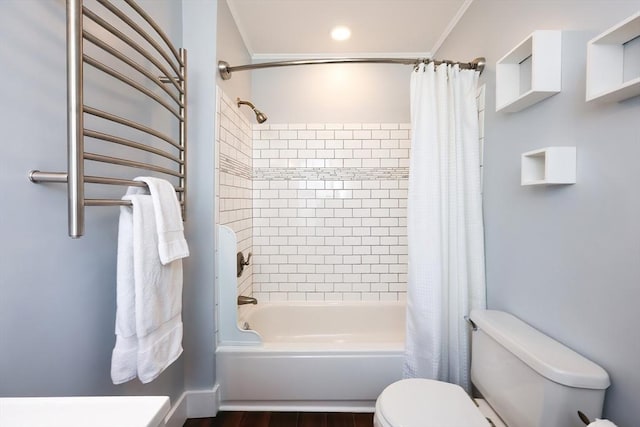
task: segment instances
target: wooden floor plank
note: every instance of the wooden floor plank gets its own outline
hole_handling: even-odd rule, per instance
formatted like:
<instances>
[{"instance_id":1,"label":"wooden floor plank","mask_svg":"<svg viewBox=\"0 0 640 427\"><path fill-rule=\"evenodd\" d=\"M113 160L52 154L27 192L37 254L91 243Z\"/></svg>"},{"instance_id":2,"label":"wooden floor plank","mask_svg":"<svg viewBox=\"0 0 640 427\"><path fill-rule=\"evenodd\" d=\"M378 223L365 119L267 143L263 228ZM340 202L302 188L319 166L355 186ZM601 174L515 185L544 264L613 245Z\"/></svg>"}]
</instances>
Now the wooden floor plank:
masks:
<instances>
[{"instance_id":1,"label":"wooden floor plank","mask_svg":"<svg viewBox=\"0 0 640 427\"><path fill-rule=\"evenodd\" d=\"M269 421L271 414L270 412L265 412L262 411L258 412L244 412L241 423L240 422L240 427L269 427Z\"/></svg>"},{"instance_id":2,"label":"wooden floor plank","mask_svg":"<svg viewBox=\"0 0 640 427\"><path fill-rule=\"evenodd\" d=\"M192 418L194 419L189 419L184 423L183 427L213 427L217 425L214 422L215 418Z\"/></svg>"},{"instance_id":3,"label":"wooden floor plank","mask_svg":"<svg viewBox=\"0 0 640 427\"><path fill-rule=\"evenodd\" d=\"M183 427L372 427L373 423L373 413L342 413L278 412L220 411L215 418L206 418L188 419L185 423Z\"/></svg>"},{"instance_id":4,"label":"wooden floor plank","mask_svg":"<svg viewBox=\"0 0 640 427\"><path fill-rule=\"evenodd\" d=\"M233 411L229 412L225 411L220 411L215 418L204 418L188 419L185 423L183 427L239 427L245 412L237 412Z\"/></svg>"},{"instance_id":5,"label":"wooden floor plank","mask_svg":"<svg viewBox=\"0 0 640 427\"><path fill-rule=\"evenodd\" d=\"M374 414L372 413L355 413L354 416L354 427L371 427L373 426L373 422Z\"/></svg>"},{"instance_id":6,"label":"wooden floor plank","mask_svg":"<svg viewBox=\"0 0 640 427\"><path fill-rule=\"evenodd\" d=\"M297 427L299 414L295 412L272 412L269 422L269 427Z\"/></svg>"},{"instance_id":7,"label":"wooden floor plank","mask_svg":"<svg viewBox=\"0 0 640 427\"><path fill-rule=\"evenodd\" d=\"M327 427L354 427L354 418L352 413L327 413Z\"/></svg>"},{"instance_id":8,"label":"wooden floor plank","mask_svg":"<svg viewBox=\"0 0 640 427\"><path fill-rule=\"evenodd\" d=\"M231 411L219 413L217 418L220 417L220 424L214 427L240 427L243 418L245 413L244 411Z\"/></svg>"},{"instance_id":9,"label":"wooden floor plank","mask_svg":"<svg viewBox=\"0 0 640 427\"><path fill-rule=\"evenodd\" d=\"M315 413L305 412L299 414L298 423L298 427L327 427L327 413Z\"/></svg>"}]
</instances>

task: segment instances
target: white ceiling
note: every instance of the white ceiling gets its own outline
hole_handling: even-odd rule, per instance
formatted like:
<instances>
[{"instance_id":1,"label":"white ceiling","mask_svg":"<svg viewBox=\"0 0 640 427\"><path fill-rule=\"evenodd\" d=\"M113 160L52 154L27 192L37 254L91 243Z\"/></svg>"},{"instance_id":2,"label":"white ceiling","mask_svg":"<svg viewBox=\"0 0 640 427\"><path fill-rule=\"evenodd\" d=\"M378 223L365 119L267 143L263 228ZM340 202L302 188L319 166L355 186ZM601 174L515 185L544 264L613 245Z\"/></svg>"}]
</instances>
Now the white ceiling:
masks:
<instances>
[{"instance_id":1,"label":"white ceiling","mask_svg":"<svg viewBox=\"0 0 640 427\"><path fill-rule=\"evenodd\" d=\"M364 57L373 55L380 56L404 57L427 56L434 54L473 0L226 0L250 54L255 59L265 58L351 56ZM347 25L352 31L351 39L341 42L332 41L329 34L335 25Z\"/></svg>"}]
</instances>

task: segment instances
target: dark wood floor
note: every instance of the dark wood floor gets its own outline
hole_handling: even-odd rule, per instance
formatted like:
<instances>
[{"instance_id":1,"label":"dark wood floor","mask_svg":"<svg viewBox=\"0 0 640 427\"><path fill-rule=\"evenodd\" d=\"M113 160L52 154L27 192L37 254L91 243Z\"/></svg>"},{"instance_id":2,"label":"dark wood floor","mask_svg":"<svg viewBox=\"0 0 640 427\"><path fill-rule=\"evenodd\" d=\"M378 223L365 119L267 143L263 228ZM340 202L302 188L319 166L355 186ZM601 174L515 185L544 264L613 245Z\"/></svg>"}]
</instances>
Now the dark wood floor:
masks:
<instances>
[{"instance_id":1,"label":"dark wood floor","mask_svg":"<svg viewBox=\"0 0 640 427\"><path fill-rule=\"evenodd\" d=\"M334 413L282 412L237 412L233 411L225 412L218 412L216 418L208 418L188 419L183 427L372 427L373 423L373 414L369 413Z\"/></svg>"}]
</instances>

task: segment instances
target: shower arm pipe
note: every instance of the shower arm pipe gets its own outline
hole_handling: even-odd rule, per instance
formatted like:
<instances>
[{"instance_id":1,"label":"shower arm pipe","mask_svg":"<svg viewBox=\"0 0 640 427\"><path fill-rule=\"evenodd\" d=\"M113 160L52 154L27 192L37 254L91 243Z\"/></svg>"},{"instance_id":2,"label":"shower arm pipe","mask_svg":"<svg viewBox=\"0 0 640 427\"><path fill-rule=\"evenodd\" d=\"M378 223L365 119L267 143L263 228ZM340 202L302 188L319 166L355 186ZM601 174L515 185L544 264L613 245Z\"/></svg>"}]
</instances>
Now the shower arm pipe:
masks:
<instances>
[{"instance_id":1,"label":"shower arm pipe","mask_svg":"<svg viewBox=\"0 0 640 427\"><path fill-rule=\"evenodd\" d=\"M225 61L218 61L218 68L220 75L223 80L229 80L232 76L232 72L267 68L305 65L332 64L356 63L396 64L417 66L420 64L434 63L434 65L446 64L459 65L461 69L474 69L481 73L485 66L487 60L483 57L479 57L470 62L459 62L444 60L435 60L427 58L333 58L283 61L270 62L232 66Z\"/></svg>"}]
</instances>

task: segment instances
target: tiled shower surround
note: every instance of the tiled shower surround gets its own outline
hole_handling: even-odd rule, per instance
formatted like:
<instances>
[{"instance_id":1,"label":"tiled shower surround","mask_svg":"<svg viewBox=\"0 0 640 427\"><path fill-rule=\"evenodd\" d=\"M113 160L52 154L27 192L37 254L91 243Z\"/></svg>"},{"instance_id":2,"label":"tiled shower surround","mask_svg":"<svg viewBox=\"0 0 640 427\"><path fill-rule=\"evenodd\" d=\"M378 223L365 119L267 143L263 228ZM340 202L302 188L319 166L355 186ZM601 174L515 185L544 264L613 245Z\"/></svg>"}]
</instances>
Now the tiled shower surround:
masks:
<instances>
[{"instance_id":1,"label":"tiled shower surround","mask_svg":"<svg viewBox=\"0 0 640 427\"><path fill-rule=\"evenodd\" d=\"M252 244L253 235L252 225L252 128L247 118L241 114L235 102L227 96L218 88L217 92L216 143L215 161L216 169L216 223L228 226L236 233L238 241L238 249L246 255L253 251ZM248 265L238 280L238 289L239 295L252 295L252 266Z\"/></svg>"},{"instance_id":2,"label":"tiled shower surround","mask_svg":"<svg viewBox=\"0 0 640 427\"><path fill-rule=\"evenodd\" d=\"M406 211L410 139L410 125L405 123L343 124L273 124L251 125L232 100L218 89L216 164L216 222L230 226L239 237L238 249L246 253L253 252L252 262L238 282L239 294L254 296L262 301L295 300L321 301L342 300L403 300L406 294L407 261ZM484 142L484 85L478 91L480 135L481 149Z\"/></svg>"},{"instance_id":3,"label":"tiled shower surround","mask_svg":"<svg viewBox=\"0 0 640 427\"><path fill-rule=\"evenodd\" d=\"M408 124L265 124L253 126L253 295L260 300L298 300L317 301L340 300L396 300L405 298L407 261L406 211L410 137Z\"/></svg>"}]
</instances>

